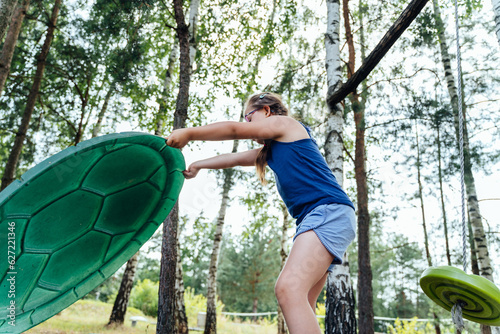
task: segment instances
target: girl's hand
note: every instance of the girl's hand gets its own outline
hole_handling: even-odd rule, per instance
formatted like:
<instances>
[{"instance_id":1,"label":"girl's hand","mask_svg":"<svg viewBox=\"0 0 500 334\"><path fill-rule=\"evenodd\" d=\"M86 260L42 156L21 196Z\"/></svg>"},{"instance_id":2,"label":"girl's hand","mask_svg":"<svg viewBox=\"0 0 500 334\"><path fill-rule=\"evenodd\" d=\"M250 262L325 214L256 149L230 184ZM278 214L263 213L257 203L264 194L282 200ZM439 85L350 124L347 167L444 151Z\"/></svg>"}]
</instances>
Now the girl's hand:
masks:
<instances>
[{"instance_id":1,"label":"girl's hand","mask_svg":"<svg viewBox=\"0 0 500 334\"><path fill-rule=\"evenodd\" d=\"M183 171L183 175L184 175L186 179L191 179L195 177L198 173L200 169L201 168L197 166L196 163L194 163L190 165L187 170Z\"/></svg>"},{"instance_id":2,"label":"girl's hand","mask_svg":"<svg viewBox=\"0 0 500 334\"><path fill-rule=\"evenodd\" d=\"M188 129L177 129L172 132L165 140L167 145L171 147L178 148L183 148L190 140L188 132Z\"/></svg>"}]
</instances>

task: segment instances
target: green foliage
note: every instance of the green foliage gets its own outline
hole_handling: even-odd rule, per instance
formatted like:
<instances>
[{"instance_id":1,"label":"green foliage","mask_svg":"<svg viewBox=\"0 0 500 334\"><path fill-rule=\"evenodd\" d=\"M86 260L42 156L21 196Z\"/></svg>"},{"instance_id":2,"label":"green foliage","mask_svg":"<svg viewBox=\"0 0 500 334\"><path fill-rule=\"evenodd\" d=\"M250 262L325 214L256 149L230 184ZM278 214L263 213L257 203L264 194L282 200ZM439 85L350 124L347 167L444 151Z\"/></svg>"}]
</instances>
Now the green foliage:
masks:
<instances>
[{"instance_id":1,"label":"green foliage","mask_svg":"<svg viewBox=\"0 0 500 334\"><path fill-rule=\"evenodd\" d=\"M204 216L200 216L195 219L191 233L182 232L180 244L185 288L190 287L195 292L199 294L205 294L208 275L208 269L210 262L210 258L213 247L213 238L215 231L215 223L208 221Z\"/></svg>"},{"instance_id":2,"label":"green foliage","mask_svg":"<svg viewBox=\"0 0 500 334\"><path fill-rule=\"evenodd\" d=\"M326 314L326 306L324 302L322 303L318 303L316 307L316 315L325 316ZM326 330L325 329L325 318L318 318L318 322L322 331Z\"/></svg>"},{"instance_id":3,"label":"green foliage","mask_svg":"<svg viewBox=\"0 0 500 334\"><path fill-rule=\"evenodd\" d=\"M221 260L217 279L219 295L228 312L253 312L256 304L258 312L275 311L277 306L274 291L274 285L278 275L280 266L279 250L280 240L275 231L267 231L262 227L257 229L247 238L240 237L236 240L225 238L221 252Z\"/></svg>"},{"instance_id":4,"label":"green foliage","mask_svg":"<svg viewBox=\"0 0 500 334\"><path fill-rule=\"evenodd\" d=\"M427 7L418 15L414 22L409 29L414 35L411 44L412 48L418 48L422 46L431 47L436 41L436 34L437 34L435 26L434 15L431 10L431 9Z\"/></svg>"},{"instance_id":5,"label":"green foliage","mask_svg":"<svg viewBox=\"0 0 500 334\"><path fill-rule=\"evenodd\" d=\"M138 264L135 281L142 281L147 279L153 282L158 282L160 275L160 259L151 258L146 255L144 256L139 256Z\"/></svg>"},{"instance_id":6,"label":"green foliage","mask_svg":"<svg viewBox=\"0 0 500 334\"><path fill-rule=\"evenodd\" d=\"M402 321L398 319L395 321L394 326L389 325L389 333L392 334L430 334L435 333L435 329L433 327L430 323L425 323L425 326L421 326L417 326L417 318L415 317L410 321L404 320ZM421 327L421 329L417 328Z\"/></svg>"},{"instance_id":7,"label":"green foliage","mask_svg":"<svg viewBox=\"0 0 500 334\"><path fill-rule=\"evenodd\" d=\"M187 318L191 323L195 324L199 312L206 312L207 302L206 297L201 294L195 294L194 288L186 287L184 294L184 299L186 311ZM216 311L217 314L220 315L224 308L224 306L220 300L217 300Z\"/></svg>"},{"instance_id":8,"label":"green foliage","mask_svg":"<svg viewBox=\"0 0 500 334\"><path fill-rule=\"evenodd\" d=\"M140 310L145 314L151 316L156 316L158 312L158 294L159 284L158 282L154 283L148 279L144 279L136 284L132 289L129 302L131 306L136 308Z\"/></svg>"}]
</instances>

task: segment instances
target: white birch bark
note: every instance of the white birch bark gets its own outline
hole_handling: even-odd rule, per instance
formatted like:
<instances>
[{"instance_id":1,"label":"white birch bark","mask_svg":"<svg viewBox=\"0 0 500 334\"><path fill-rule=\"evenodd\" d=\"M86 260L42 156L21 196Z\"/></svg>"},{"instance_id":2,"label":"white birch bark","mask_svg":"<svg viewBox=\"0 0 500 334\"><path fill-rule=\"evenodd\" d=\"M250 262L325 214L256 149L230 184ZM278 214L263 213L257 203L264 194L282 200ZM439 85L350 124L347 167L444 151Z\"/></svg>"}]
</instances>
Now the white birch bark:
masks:
<instances>
[{"instance_id":1,"label":"white birch bark","mask_svg":"<svg viewBox=\"0 0 500 334\"><path fill-rule=\"evenodd\" d=\"M223 171L225 176L224 180L221 205L218 213L217 222L210 262L207 286L207 302L206 319L204 333L207 334L215 334L217 329L216 310L216 298L217 294L216 285L219 255L223 232L223 228L225 221L226 213L229 201L229 193L234 183L233 179L234 171L229 169ZM239 143L236 139L233 144L232 154L233 153L237 152Z\"/></svg>"},{"instance_id":2,"label":"white birch bark","mask_svg":"<svg viewBox=\"0 0 500 334\"><path fill-rule=\"evenodd\" d=\"M496 36L499 43L500 45L500 0L492 0L492 5L494 13L495 29Z\"/></svg>"},{"instance_id":3,"label":"white birch bark","mask_svg":"<svg viewBox=\"0 0 500 334\"><path fill-rule=\"evenodd\" d=\"M491 261L489 257L488 249L484 230L478 204L474 179L470 168L471 160L464 162L469 165L469 171L466 171L465 179L467 195L468 208L469 214L473 228L476 245L478 261L481 275L493 281ZM444 24L442 21L439 6L437 0L433 0L434 11L438 27L438 33L441 52L441 57L444 69L449 94L454 112L455 124L455 128L457 135L459 130L458 119L458 103L462 103L458 99L457 87L455 83L455 79L454 74L451 68L451 58L449 54L444 29ZM466 113L464 109L464 150L469 152L469 140L466 129Z\"/></svg>"},{"instance_id":4,"label":"white birch bark","mask_svg":"<svg viewBox=\"0 0 500 334\"><path fill-rule=\"evenodd\" d=\"M190 62L192 70L195 70L196 67L195 60L197 49L196 36L198 20L198 16L200 4L200 0L192 0L191 2L190 9L188 25L189 27L189 33L190 55Z\"/></svg>"},{"instance_id":5,"label":"white birch bark","mask_svg":"<svg viewBox=\"0 0 500 334\"><path fill-rule=\"evenodd\" d=\"M334 271L328 275L327 284L326 316L325 323L325 333L356 333L356 325L354 293L350 276L349 263L346 253L343 260L343 264L335 266ZM340 25L340 2L337 0L327 0L327 30L325 36L326 62L328 89L328 95L332 94L336 87L340 85L341 78L340 43L339 29ZM343 105L337 104L334 110L329 110L326 122L325 158L341 187L343 183L343 141L342 137L343 129Z\"/></svg>"},{"instance_id":6,"label":"white birch bark","mask_svg":"<svg viewBox=\"0 0 500 334\"><path fill-rule=\"evenodd\" d=\"M176 65L176 61L179 56L179 42L177 38L175 38L170 54L169 58L168 65L165 75L160 105L156 120L156 124L155 135L162 135L164 126L164 120L168 102L168 98L171 94L173 70Z\"/></svg>"},{"instance_id":7,"label":"white birch bark","mask_svg":"<svg viewBox=\"0 0 500 334\"><path fill-rule=\"evenodd\" d=\"M469 140L467 131L466 112L464 105L463 115L464 125L463 137L464 147L465 171L465 186L466 190L468 214L473 230L475 249L477 253L477 260L480 272L480 275L494 282L493 275L493 270L489 255L487 241L480 213L475 184L474 177L472 173L472 163L470 159L469 149ZM455 78L451 66L451 58L448 51L448 47L445 32L445 27L437 0L433 0L433 4L434 14L438 31L438 35L440 47L442 64L445 72L445 77L453 111L454 111L454 124L456 135L458 141L459 125L458 115L459 111L458 104L463 102L458 99L457 87L455 83ZM491 327L491 334L500 334L500 327ZM487 333L488 329L482 329L483 333ZM499 20L497 14L496 23ZM499 31L497 29L497 36Z\"/></svg>"},{"instance_id":8,"label":"white birch bark","mask_svg":"<svg viewBox=\"0 0 500 334\"><path fill-rule=\"evenodd\" d=\"M326 60L327 82L329 91L334 90L341 83L341 72L340 49L339 45L340 41L339 31L340 23L340 2L336 0L326 0L327 10L327 25L325 37Z\"/></svg>"},{"instance_id":9,"label":"white birch bark","mask_svg":"<svg viewBox=\"0 0 500 334\"><path fill-rule=\"evenodd\" d=\"M10 22L11 22L11 18L18 1L16 0L0 0L0 44L3 40L6 32Z\"/></svg>"},{"instance_id":10,"label":"white birch bark","mask_svg":"<svg viewBox=\"0 0 500 334\"><path fill-rule=\"evenodd\" d=\"M94 138L98 136L102 128L102 123L104 119L104 116L106 112L111 98L116 89L116 81L113 81L107 93L106 94L101 110L98 115L98 118L94 127L92 131L92 138Z\"/></svg>"},{"instance_id":11,"label":"white birch bark","mask_svg":"<svg viewBox=\"0 0 500 334\"><path fill-rule=\"evenodd\" d=\"M176 329L176 333L181 334L185 334L189 332L188 325L188 321L185 308L184 297L185 288L184 290L183 276L182 265L180 254L180 248L179 237L177 240L177 261L176 270L175 293L176 294L175 301L176 305L175 309L176 315L175 325ZM180 234L178 229L178 231L178 237Z\"/></svg>"},{"instance_id":12,"label":"white birch bark","mask_svg":"<svg viewBox=\"0 0 500 334\"><path fill-rule=\"evenodd\" d=\"M138 263L139 251L131 257L127 263L125 271L123 275L119 290L115 300L108 324L106 326L113 326L122 325L124 322L127 309L134 280Z\"/></svg>"}]
</instances>

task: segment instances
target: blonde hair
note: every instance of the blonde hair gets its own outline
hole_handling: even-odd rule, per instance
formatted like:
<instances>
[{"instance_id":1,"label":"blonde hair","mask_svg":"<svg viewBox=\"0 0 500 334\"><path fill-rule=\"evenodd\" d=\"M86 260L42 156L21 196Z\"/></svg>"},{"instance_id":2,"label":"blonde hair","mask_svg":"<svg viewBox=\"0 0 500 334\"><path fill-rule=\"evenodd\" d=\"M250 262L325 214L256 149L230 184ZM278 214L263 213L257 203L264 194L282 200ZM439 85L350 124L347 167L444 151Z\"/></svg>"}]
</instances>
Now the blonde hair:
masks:
<instances>
[{"instance_id":1,"label":"blonde hair","mask_svg":"<svg viewBox=\"0 0 500 334\"><path fill-rule=\"evenodd\" d=\"M277 94L269 92L261 92L263 93L254 94L246 101L244 110L248 110L249 106L252 109L262 108L265 106L269 106L270 110L273 115L279 115L288 116L288 110L283 104L281 96ZM262 184L266 185L265 175L267 163L267 156L270 149L271 139L265 139L264 142L264 146L261 150L257 156L255 163L257 174Z\"/></svg>"}]
</instances>

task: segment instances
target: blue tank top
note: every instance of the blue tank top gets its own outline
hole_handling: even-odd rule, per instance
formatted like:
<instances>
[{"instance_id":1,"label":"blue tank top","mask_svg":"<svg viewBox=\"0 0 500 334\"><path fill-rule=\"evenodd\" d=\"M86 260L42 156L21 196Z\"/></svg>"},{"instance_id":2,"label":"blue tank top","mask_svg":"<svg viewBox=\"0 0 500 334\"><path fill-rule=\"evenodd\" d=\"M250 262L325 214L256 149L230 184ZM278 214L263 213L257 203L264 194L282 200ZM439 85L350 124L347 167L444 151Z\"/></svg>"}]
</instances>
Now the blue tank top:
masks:
<instances>
[{"instance_id":1,"label":"blue tank top","mask_svg":"<svg viewBox=\"0 0 500 334\"><path fill-rule=\"evenodd\" d=\"M299 225L303 219L308 213L319 205L336 203L351 206L354 210L354 205L338 183L335 177L320 152L316 141L311 137L309 129L301 123L306 129L310 137L292 142L287 142L271 141L270 147L267 157L267 163L274 173L278 191L293 218L297 219L295 224Z\"/></svg>"}]
</instances>

